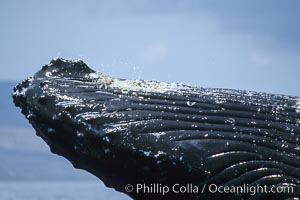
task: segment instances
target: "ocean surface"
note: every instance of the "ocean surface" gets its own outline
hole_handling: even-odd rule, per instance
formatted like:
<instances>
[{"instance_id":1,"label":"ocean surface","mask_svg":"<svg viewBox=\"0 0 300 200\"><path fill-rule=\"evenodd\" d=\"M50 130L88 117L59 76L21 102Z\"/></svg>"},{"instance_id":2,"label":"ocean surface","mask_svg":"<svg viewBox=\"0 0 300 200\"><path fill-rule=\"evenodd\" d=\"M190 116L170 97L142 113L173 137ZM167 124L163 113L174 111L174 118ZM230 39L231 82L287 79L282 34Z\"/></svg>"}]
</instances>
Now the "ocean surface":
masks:
<instances>
[{"instance_id":1,"label":"ocean surface","mask_svg":"<svg viewBox=\"0 0 300 200\"><path fill-rule=\"evenodd\" d=\"M117 192L112 189L107 188L99 181L0 181L0 199L3 200L103 200L130 200L130 198L124 194Z\"/></svg>"}]
</instances>

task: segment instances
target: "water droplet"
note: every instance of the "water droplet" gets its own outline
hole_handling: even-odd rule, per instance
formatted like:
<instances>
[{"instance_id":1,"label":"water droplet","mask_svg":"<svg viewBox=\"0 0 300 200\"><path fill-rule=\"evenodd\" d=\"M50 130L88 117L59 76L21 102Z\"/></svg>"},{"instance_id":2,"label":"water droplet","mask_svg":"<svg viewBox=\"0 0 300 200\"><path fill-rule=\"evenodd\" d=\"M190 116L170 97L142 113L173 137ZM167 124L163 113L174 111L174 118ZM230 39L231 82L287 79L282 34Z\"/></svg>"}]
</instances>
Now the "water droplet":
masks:
<instances>
[{"instance_id":1,"label":"water droplet","mask_svg":"<svg viewBox=\"0 0 300 200\"><path fill-rule=\"evenodd\" d=\"M40 98L38 99L38 103L42 105L46 105L47 103L47 99L45 95L44 95L40 96Z\"/></svg>"},{"instance_id":2,"label":"water droplet","mask_svg":"<svg viewBox=\"0 0 300 200\"><path fill-rule=\"evenodd\" d=\"M147 151L144 151L144 155L148 157L149 157L151 152Z\"/></svg>"},{"instance_id":3,"label":"water droplet","mask_svg":"<svg viewBox=\"0 0 300 200\"><path fill-rule=\"evenodd\" d=\"M109 142L110 142L110 140L107 136L103 138L104 141Z\"/></svg>"},{"instance_id":4,"label":"water droplet","mask_svg":"<svg viewBox=\"0 0 300 200\"><path fill-rule=\"evenodd\" d=\"M26 117L29 121L30 120L34 119L35 115L31 114L33 113L28 113L30 114L26 115Z\"/></svg>"},{"instance_id":5,"label":"water droplet","mask_svg":"<svg viewBox=\"0 0 300 200\"><path fill-rule=\"evenodd\" d=\"M197 103L196 102L188 101L186 102L188 106L193 106Z\"/></svg>"},{"instance_id":6,"label":"water droplet","mask_svg":"<svg viewBox=\"0 0 300 200\"><path fill-rule=\"evenodd\" d=\"M206 170L204 172L209 175L211 174L211 172Z\"/></svg>"},{"instance_id":7,"label":"water droplet","mask_svg":"<svg viewBox=\"0 0 300 200\"><path fill-rule=\"evenodd\" d=\"M46 76L49 77L53 74L52 73L48 71L48 72L45 73Z\"/></svg>"},{"instance_id":8,"label":"water droplet","mask_svg":"<svg viewBox=\"0 0 300 200\"><path fill-rule=\"evenodd\" d=\"M79 152L81 149L81 147L76 145L73 146L73 147L75 151Z\"/></svg>"},{"instance_id":9,"label":"water droplet","mask_svg":"<svg viewBox=\"0 0 300 200\"><path fill-rule=\"evenodd\" d=\"M52 134L55 133L55 130L51 128L48 128L48 134Z\"/></svg>"},{"instance_id":10,"label":"water droplet","mask_svg":"<svg viewBox=\"0 0 300 200\"><path fill-rule=\"evenodd\" d=\"M225 120L225 123L228 124L235 125L235 119L233 118L229 118Z\"/></svg>"},{"instance_id":11,"label":"water droplet","mask_svg":"<svg viewBox=\"0 0 300 200\"><path fill-rule=\"evenodd\" d=\"M85 135L83 133L79 132L77 132L77 137L83 137Z\"/></svg>"},{"instance_id":12,"label":"water droplet","mask_svg":"<svg viewBox=\"0 0 300 200\"><path fill-rule=\"evenodd\" d=\"M124 94L128 94L129 92L129 90L127 89L123 89L120 91Z\"/></svg>"}]
</instances>

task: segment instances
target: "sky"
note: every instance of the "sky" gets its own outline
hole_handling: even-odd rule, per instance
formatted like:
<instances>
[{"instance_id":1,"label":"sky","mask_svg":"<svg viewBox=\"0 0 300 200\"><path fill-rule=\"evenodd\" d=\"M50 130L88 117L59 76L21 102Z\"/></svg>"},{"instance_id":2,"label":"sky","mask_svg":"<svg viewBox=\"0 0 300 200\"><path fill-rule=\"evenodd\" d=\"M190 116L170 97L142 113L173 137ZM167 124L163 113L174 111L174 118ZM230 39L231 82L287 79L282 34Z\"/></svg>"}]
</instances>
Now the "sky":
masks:
<instances>
[{"instance_id":1,"label":"sky","mask_svg":"<svg viewBox=\"0 0 300 200\"><path fill-rule=\"evenodd\" d=\"M253 0L249 1L231 0L226 1L208 0L106 0L67 0L63 1L57 0L48 1L30 0L0 0L0 44L1 66L0 81L19 81L32 75L53 58L60 57L68 59L81 59L94 69L111 76L122 78L156 80L181 83L204 87L232 88L293 95L300 96L300 30L300 1L294 0Z\"/></svg>"}]
</instances>

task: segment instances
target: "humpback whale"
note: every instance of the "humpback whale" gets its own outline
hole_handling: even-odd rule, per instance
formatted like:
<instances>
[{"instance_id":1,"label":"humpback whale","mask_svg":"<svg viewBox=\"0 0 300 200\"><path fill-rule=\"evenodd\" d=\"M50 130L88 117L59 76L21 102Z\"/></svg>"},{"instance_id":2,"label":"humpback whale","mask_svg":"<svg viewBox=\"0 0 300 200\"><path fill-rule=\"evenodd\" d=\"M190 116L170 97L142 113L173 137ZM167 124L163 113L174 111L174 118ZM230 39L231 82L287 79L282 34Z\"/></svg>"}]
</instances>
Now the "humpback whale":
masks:
<instances>
[{"instance_id":1,"label":"humpback whale","mask_svg":"<svg viewBox=\"0 0 300 200\"><path fill-rule=\"evenodd\" d=\"M15 86L13 94L14 104L19 107L38 135L49 145L51 152L62 156L69 160L75 168L84 169L102 180L106 186L127 194L134 199L243 199L294 199L300 195L300 101L298 97L242 90L194 87L188 85L156 81L132 80L113 78L91 69L81 60L74 61L57 58L46 65L31 78L26 79ZM263 187L264 191L248 192L255 187Z\"/></svg>"}]
</instances>

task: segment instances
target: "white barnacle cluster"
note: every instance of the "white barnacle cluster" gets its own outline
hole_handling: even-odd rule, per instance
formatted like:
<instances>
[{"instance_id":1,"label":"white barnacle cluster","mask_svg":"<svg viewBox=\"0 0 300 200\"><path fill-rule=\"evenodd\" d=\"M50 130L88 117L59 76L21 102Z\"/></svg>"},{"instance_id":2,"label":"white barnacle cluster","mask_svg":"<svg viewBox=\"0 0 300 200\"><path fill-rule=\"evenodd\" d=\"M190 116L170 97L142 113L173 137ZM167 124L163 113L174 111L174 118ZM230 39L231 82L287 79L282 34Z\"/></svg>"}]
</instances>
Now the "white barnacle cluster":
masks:
<instances>
[{"instance_id":1,"label":"white barnacle cluster","mask_svg":"<svg viewBox=\"0 0 300 200\"><path fill-rule=\"evenodd\" d=\"M152 92L160 93L173 92L179 92L184 89L188 89L190 87L175 83L169 83L157 81L145 80L129 80L112 78L101 73L97 72L95 73L91 73L87 75L86 74L86 78L90 79L100 84L106 86L103 88L107 88L109 87L113 89L115 88L120 89L121 89L122 93L126 94L130 91Z\"/></svg>"},{"instance_id":2,"label":"white barnacle cluster","mask_svg":"<svg viewBox=\"0 0 300 200\"><path fill-rule=\"evenodd\" d=\"M22 88L19 92L18 88L16 91L14 91L13 95L16 96L25 96L25 94L28 89L28 87L22 87ZM33 79L32 78L33 77L28 78L26 81L30 82L29 83L29 85L30 85Z\"/></svg>"},{"instance_id":3,"label":"white barnacle cluster","mask_svg":"<svg viewBox=\"0 0 300 200\"><path fill-rule=\"evenodd\" d=\"M176 84L171 84L163 82L156 81L152 81L132 80L123 80L115 79L112 84L111 87L116 88L121 88L124 90L129 90L147 92L153 92L164 93L170 91L176 91L178 88Z\"/></svg>"},{"instance_id":4,"label":"white barnacle cluster","mask_svg":"<svg viewBox=\"0 0 300 200\"><path fill-rule=\"evenodd\" d=\"M106 88L110 85L111 85L114 80L115 79L110 78L110 77L103 74L99 72L93 72L95 73L90 73L85 76L85 78L92 80L92 81L101 84L99 85L100 89L102 87Z\"/></svg>"},{"instance_id":5,"label":"white barnacle cluster","mask_svg":"<svg viewBox=\"0 0 300 200\"><path fill-rule=\"evenodd\" d=\"M24 96L28 88L24 88L24 87L20 90L22 91L16 90L13 94L13 95L18 96Z\"/></svg>"}]
</instances>

